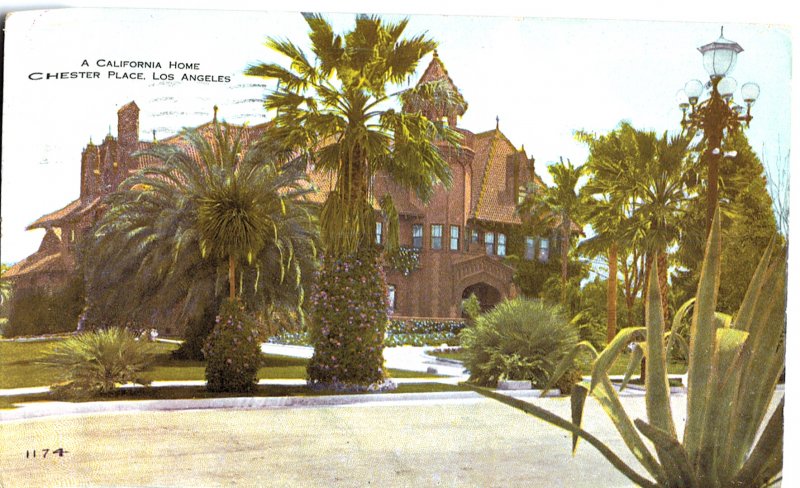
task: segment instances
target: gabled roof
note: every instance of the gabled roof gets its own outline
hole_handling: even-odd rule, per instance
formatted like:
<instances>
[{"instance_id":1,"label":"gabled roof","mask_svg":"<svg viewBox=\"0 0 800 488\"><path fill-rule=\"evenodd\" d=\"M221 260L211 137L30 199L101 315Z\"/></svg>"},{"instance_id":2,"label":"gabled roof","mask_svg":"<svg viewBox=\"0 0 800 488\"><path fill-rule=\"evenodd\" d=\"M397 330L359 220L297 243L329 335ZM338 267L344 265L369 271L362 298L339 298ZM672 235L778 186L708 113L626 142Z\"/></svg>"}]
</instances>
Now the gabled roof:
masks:
<instances>
[{"instance_id":1,"label":"gabled roof","mask_svg":"<svg viewBox=\"0 0 800 488\"><path fill-rule=\"evenodd\" d=\"M26 230L30 230L38 228L46 228L59 225L61 221L78 211L81 205L81 200L77 199L57 211L47 214L41 217L25 228Z\"/></svg>"}]
</instances>

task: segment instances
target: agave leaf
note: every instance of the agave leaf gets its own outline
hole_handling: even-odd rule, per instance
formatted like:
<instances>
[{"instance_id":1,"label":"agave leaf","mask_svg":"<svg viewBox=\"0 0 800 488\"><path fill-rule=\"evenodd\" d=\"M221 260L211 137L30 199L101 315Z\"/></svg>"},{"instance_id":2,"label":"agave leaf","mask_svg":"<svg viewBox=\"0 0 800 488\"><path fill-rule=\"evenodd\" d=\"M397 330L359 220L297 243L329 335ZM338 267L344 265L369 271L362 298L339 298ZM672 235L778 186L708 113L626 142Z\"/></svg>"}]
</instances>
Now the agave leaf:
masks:
<instances>
[{"instance_id":1,"label":"agave leaf","mask_svg":"<svg viewBox=\"0 0 800 488\"><path fill-rule=\"evenodd\" d=\"M647 334L648 340L646 341L648 364L645 381L646 385L646 407L649 423L653 426L666 432L672 436L676 436L670 402L670 393L667 374L666 360L663 341L664 331L664 325L662 304L655 265L652 267L649 283L648 298L645 305L645 315L647 319Z\"/></svg>"},{"instance_id":2,"label":"agave leaf","mask_svg":"<svg viewBox=\"0 0 800 488\"><path fill-rule=\"evenodd\" d=\"M767 273L770 268L769 264L771 259L775 242L775 238L773 237L765 250L751 279L737 314L734 327L743 330L750 330L753 316L755 312L755 306L763 288L763 284L767 279Z\"/></svg>"},{"instance_id":3,"label":"agave leaf","mask_svg":"<svg viewBox=\"0 0 800 488\"><path fill-rule=\"evenodd\" d=\"M775 477L782 467L784 410L785 396L781 401L768 422L758 442L747 460L729 485L734 487L760 486Z\"/></svg>"},{"instance_id":4,"label":"agave leaf","mask_svg":"<svg viewBox=\"0 0 800 488\"><path fill-rule=\"evenodd\" d=\"M621 386L620 387L620 391L623 391L626 387L637 367L640 366L641 361L644 355L644 350L639 343L635 343L634 342L635 346L631 354L630 360L626 369Z\"/></svg>"},{"instance_id":5,"label":"agave leaf","mask_svg":"<svg viewBox=\"0 0 800 488\"><path fill-rule=\"evenodd\" d=\"M684 448L678 441L675 436L649 424L640 419L636 419L634 422L637 428L649 439L650 439L660 452L664 453L665 457L669 459L669 464L675 468L666 472L675 488L693 488L698 486L698 481L695 475L688 457L688 455Z\"/></svg>"},{"instance_id":6,"label":"agave leaf","mask_svg":"<svg viewBox=\"0 0 800 488\"><path fill-rule=\"evenodd\" d=\"M576 357L582 352L586 352L591 355L592 359L595 359L598 355L597 351L589 341L581 341L563 357L556 367L548 382L539 397L544 397L563 374L571 368L573 367Z\"/></svg>"},{"instance_id":7,"label":"agave leaf","mask_svg":"<svg viewBox=\"0 0 800 488\"><path fill-rule=\"evenodd\" d=\"M672 324L671 331L676 331L678 330L686 315L694 305L696 301L696 297L693 297L685 302L676 312Z\"/></svg>"},{"instance_id":8,"label":"agave leaf","mask_svg":"<svg viewBox=\"0 0 800 488\"><path fill-rule=\"evenodd\" d=\"M665 351L668 358L671 351L675 344L677 344L687 359L689 355L689 348L688 344L684 338L679 334L673 330L672 330L665 333L665 338L667 338L667 342L665 347Z\"/></svg>"},{"instance_id":9,"label":"agave leaf","mask_svg":"<svg viewBox=\"0 0 800 488\"><path fill-rule=\"evenodd\" d=\"M735 390L726 386L726 382L730 377L726 374L742 350L749 333L740 330L729 328L719 328L716 332L716 337L712 369L711 393L714 400L709 402L700 437L697 468L700 482L705 486L716 486L719 480L720 452L724 447L722 443L727 436L727 427L732 407Z\"/></svg>"},{"instance_id":10,"label":"agave leaf","mask_svg":"<svg viewBox=\"0 0 800 488\"><path fill-rule=\"evenodd\" d=\"M640 486L648 488L659 488L657 484L639 474L619 457L604 443L591 434L576 426L571 422L542 408L527 402L495 392L489 389L469 384L463 384L480 394L522 411L572 433L576 433L594 447L618 470L632 481Z\"/></svg>"},{"instance_id":11,"label":"agave leaf","mask_svg":"<svg viewBox=\"0 0 800 488\"><path fill-rule=\"evenodd\" d=\"M604 374L602 378L591 393L598 401L617 429L626 445L645 469L661 484L666 480L666 476L662 468L647 447L621 403L607 375Z\"/></svg>"},{"instance_id":12,"label":"agave leaf","mask_svg":"<svg viewBox=\"0 0 800 488\"><path fill-rule=\"evenodd\" d=\"M715 320L715 310L719 285L721 253L720 224L719 208L717 208L708 238L699 282L690 335L692 339L690 346L688 380L687 417L683 442L691 460L695 459L699 445L707 404L709 400L712 359L716 327Z\"/></svg>"},{"instance_id":13,"label":"agave leaf","mask_svg":"<svg viewBox=\"0 0 800 488\"><path fill-rule=\"evenodd\" d=\"M726 443L723 456L725 469L735 469L740 466L748 452L765 414L779 375L783 368L785 355L778 346L785 321L785 306L786 302L785 287L786 283L785 262L781 261L773 272L767 271L764 277L775 276L776 280L769 284L763 282L764 292L758 294L754 304L748 304L754 311L748 342L743 351L742 366L738 369L733 388L737 392L731 414L728 439Z\"/></svg>"},{"instance_id":14,"label":"agave leaf","mask_svg":"<svg viewBox=\"0 0 800 488\"><path fill-rule=\"evenodd\" d=\"M582 426L582 420L585 403L588 393L588 386L583 382L574 385L571 395L571 405L572 423L579 428ZM577 432L572 432L572 454L575 455L577 447L578 441L580 437Z\"/></svg>"},{"instance_id":15,"label":"agave leaf","mask_svg":"<svg viewBox=\"0 0 800 488\"><path fill-rule=\"evenodd\" d=\"M600 354L594 364L592 371L592 377L590 391L591 394L595 387L601 382L603 378L607 378L607 372L611 367L616 359L625 347L631 342L644 340L646 332L645 327L629 327L621 330Z\"/></svg>"}]
</instances>

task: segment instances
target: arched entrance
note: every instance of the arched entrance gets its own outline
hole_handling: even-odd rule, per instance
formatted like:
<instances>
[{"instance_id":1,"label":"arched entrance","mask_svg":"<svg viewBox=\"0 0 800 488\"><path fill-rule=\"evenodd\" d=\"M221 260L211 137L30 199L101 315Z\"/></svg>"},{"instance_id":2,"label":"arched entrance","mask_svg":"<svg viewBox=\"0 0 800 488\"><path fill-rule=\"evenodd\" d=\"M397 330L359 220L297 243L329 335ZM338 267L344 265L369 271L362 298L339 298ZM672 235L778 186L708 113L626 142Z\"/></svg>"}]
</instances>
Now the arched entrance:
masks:
<instances>
[{"instance_id":1,"label":"arched entrance","mask_svg":"<svg viewBox=\"0 0 800 488\"><path fill-rule=\"evenodd\" d=\"M491 309L501 301L502 295L498 289L484 282L480 282L466 287L462 293L462 299L467 299L470 295L475 294L480 304L481 312L485 312Z\"/></svg>"}]
</instances>

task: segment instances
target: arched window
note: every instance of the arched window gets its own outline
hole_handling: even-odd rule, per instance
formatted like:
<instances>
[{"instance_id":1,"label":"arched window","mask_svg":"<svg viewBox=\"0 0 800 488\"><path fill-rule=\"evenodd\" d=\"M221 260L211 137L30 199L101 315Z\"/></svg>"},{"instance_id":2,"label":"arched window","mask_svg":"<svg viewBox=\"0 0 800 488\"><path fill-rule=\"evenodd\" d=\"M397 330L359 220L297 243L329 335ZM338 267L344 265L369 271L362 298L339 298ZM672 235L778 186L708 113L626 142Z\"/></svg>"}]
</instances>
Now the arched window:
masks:
<instances>
[{"instance_id":1,"label":"arched window","mask_svg":"<svg viewBox=\"0 0 800 488\"><path fill-rule=\"evenodd\" d=\"M388 287L388 295L387 300L388 310L390 314L395 312L396 306L396 289L395 285L389 284Z\"/></svg>"}]
</instances>

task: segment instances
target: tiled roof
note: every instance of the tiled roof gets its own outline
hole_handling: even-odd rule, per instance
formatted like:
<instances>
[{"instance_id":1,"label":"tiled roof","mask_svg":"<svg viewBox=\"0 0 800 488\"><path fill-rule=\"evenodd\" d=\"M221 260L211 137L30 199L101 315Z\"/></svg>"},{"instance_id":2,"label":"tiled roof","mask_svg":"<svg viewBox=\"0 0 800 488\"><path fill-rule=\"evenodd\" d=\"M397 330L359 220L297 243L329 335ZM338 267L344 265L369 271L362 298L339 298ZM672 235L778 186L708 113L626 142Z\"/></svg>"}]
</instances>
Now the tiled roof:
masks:
<instances>
[{"instance_id":1,"label":"tiled roof","mask_svg":"<svg viewBox=\"0 0 800 488\"><path fill-rule=\"evenodd\" d=\"M62 256L61 252L50 253L37 252L16 263L12 266L3 274L3 278L13 279L33 273L42 272L57 272L70 271L71 267L66 263Z\"/></svg>"},{"instance_id":2,"label":"tiled roof","mask_svg":"<svg viewBox=\"0 0 800 488\"><path fill-rule=\"evenodd\" d=\"M505 202L500 198L500 193L505 190L506 180L506 167L508 158L518 152L510 142L497 128L492 137L485 165L482 183L477 204L474 209L475 219L506 223L518 224L522 222L516 214L515 201Z\"/></svg>"},{"instance_id":3,"label":"tiled roof","mask_svg":"<svg viewBox=\"0 0 800 488\"><path fill-rule=\"evenodd\" d=\"M64 207L56 211L41 217L27 227L26 230L30 230L38 228L45 228L58 225L63 220L75 212L78 211L81 205L81 200L77 199Z\"/></svg>"},{"instance_id":4,"label":"tiled roof","mask_svg":"<svg viewBox=\"0 0 800 488\"><path fill-rule=\"evenodd\" d=\"M469 106L464 99L460 91L454 83L443 63L440 59L437 51L434 51L433 58L420 78L417 83L418 86L428 83L439 81L446 81L450 89L455 93L455 97L458 103L458 114L463 115Z\"/></svg>"}]
</instances>

